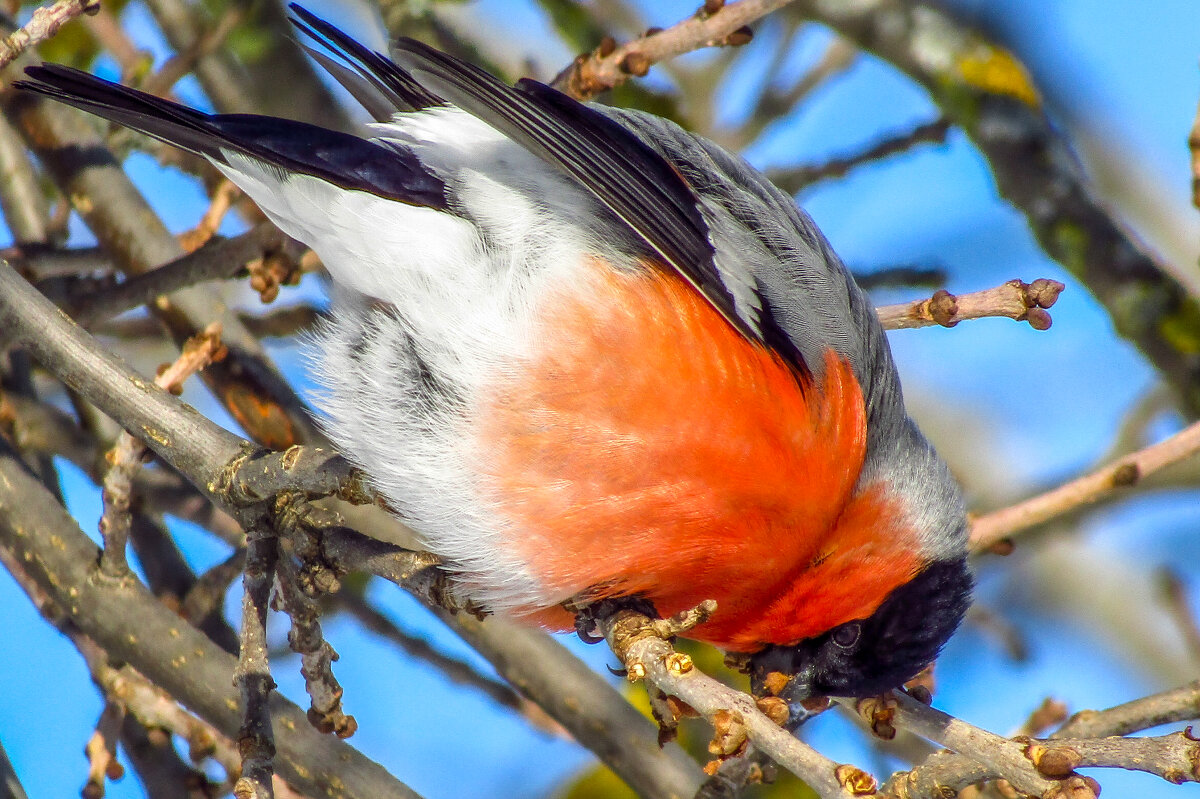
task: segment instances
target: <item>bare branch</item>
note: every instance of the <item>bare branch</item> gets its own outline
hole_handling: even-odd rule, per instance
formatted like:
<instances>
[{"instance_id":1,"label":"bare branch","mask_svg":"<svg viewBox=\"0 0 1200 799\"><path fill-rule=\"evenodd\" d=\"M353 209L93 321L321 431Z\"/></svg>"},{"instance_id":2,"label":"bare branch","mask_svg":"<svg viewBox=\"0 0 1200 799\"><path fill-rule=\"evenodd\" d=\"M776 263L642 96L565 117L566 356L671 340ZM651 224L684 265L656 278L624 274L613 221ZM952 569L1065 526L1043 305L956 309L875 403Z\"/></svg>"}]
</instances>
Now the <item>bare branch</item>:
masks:
<instances>
[{"instance_id":1,"label":"bare branch","mask_svg":"<svg viewBox=\"0 0 1200 799\"><path fill-rule=\"evenodd\" d=\"M178 237L184 250L190 253L207 243L216 233L225 217L232 208L235 202L243 197L241 189L228 179L223 177L212 192L209 206L196 227L182 234Z\"/></svg>"},{"instance_id":2,"label":"bare branch","mask_svg":"<svg viewBox=\"0 0 1200 799\"><path fill-rule=\"evenodd\" d=\"M125 550L132 523L130 511L134 479L146 452L146 445L123 430L114 446L105 457L110 466L103 479L103 512L98 526L105 542L100 564L101 574L116 579L123 579L130 574L125 555ZM181 393L183 381L213 361L224 357L224 349L220 342L220 325L214 322L204 333L191 339L184 345L182 354L174 363L164 368L155 379L156 385L173 394Z\"/></svg>"},{"instance_id":3,"label":"bare branch","mask_svg":"<svg viewBox=\"0 0 1200 799\"><path fill-rule=\"evenodd\" d=\"M18 133L7 119L0 115L0 173L4 178L0 183L0 207L3 211L5 221L14 241L20 244L46 245L49 233L49 210L45 193L26 149Z\"/></svg>"},{"instance_id":4,"label":"bare branch","mask_svg":"<svg viewBox=\"0 0 1200 799\"><path fill-rule=\"evenodd\" d=\"M99 46L114 58L121 68L122 80L136 79L148 71L153 66L153 58L151 54L139 48L121 27L121 23L117 14L109 7L100 6L95 14L88 16L85 20L86 25Z\"/></svg>"},{"instance_id":5,"label":"bare branch","mask_svg":"<svg viewBox=\"0 0 1200 799\"><path fill-rule=\"evenodd\" d=\"M85 753L89 760L88 779L81 793L84 799L102 799L105 793L105 784L107 780L118 780L124 775L124 769L117 760L117 742L119 738L120 729L125 713L125 708L117 703L110 701L105 704L93 734L85 746Z\"/></svg>"},{"instance_id":6,"label":"bare branch","mask_svg":"<svg viewBox=\"0 0 1200 799\"><path fill-rule=\"evenodd\" d=\"M1053 306L1064 287L1062 283L1047 279L1038 279L1028 284L1015 279L995 288L956 296L943 289L936 292L929 299L877 308L877 313L884 329L909 329L937 325L953 327L963 320L990 317L1005 317L1020 321L1026 321L1036 330L1047 330L1053 321L1046 309Z\"/></svg>"},{"instance_id":7,"label":"bare branch","mask_svg":"<svg viewBox=\"0 0 1200 799\"><path fill-rule=\"evenodd\" d=\"M1200 719L1200 679L1185 685L1119 705L1102 711L1088 710L1078 712L1051 737L1093 738L1125 735L1165 724Z\"/></svg>"},{"instance_id":8,"label":"bare branch","mask_svg":"<svg viewBox=\"0 0 1200 799\"><path fill-rule=\"evenodd\" d=\"M1154 767L1145 769L1172 781L1197 780L1197 773L1178 770L1182 757L1190 757L1194 769L1197 746L1193 738L1166 735L1160 739L1112 738L1162 724L1200 718L1200 682L1193 683L1103 711L1080 711L1048 740L1037 741L1027 738L992 741L1010 759L1017 750L1027 762L1021 768L1035 767L1040 773L1039 778L1062 779L1057 796L1094 795L1097 791L1094 781L1074 776L1074 769L1081 766L1135 768L1139 759ZM975 744L970 743L978 737L967 724L967 732L960 738L970 746L959 753L937 752L914 769L893 775L885 785L883 793L905 799L939 796L988 780L1009 779L1012 775L987 758L978 756L975 746L989 746L986 732ZM889 703L887 710L894 711L888 722L956 748L938 732L937 711L924 710L907 699L904 711ZM1062 708L1049 708L1047 716L1056 716ZM1058 741L1069 738L1064 748L1058 748Z\"/></svg>"},{"instance_id":9,"label":"bare branch","mask_svg":"<svg viewBox=\"0 0 1200 799\"><path fill-rule=\"evenodd\" d=\"M99 0L59 0L51 5L37 8L29 22L0 41L0 70L5 67L18 57L28 48L55 35L66 23L83 14L94 13L99 7Z\"/></svg>"},{"instance_id":10,"label":"bare branch","mask_svg":"<svg viewBox=\"0 0 1200 799\"><path fill-rule=\"evenodd\" d=\"M244 9L234 6L226 8L212 27L194 38L188 46L179 48L162 66L157 72L149 76L140 88L144 91L164 97L178 81L195 70L202 60L206 61L222 47L237 25L243 21ZM177 27L184 24L170 12L163 12L161 3L155 5L156 15L167 34L177 40L184 34ZM240 90L235 86L210 95L215 100L229 101L229 97L240 97ZM213 79L211 73L214 69L211 64L205 63L206 77L210 85ZM236 80L232 75L227 80Z\"/></svg>"},{"instance_id":11,"label":"bare branch","mask_svg":"<svg viewBox=\"0 0 1200 799\"><path fill-rule=\"evenodd\" d=\"M717 9L709 13L703 10L669 28L649 33L620 47L610 42L601 43L597 50L580 56L552 82L555 87L579 99L588 99L635 76L645 75L653 64L700 48L744 44L750 40L748 25L791 0L740 0L730 4L712 3Z\"/></svg>"},{"instance_id":12,"label":"bare branch","mask_svg":"<svg viewBox=\"0 0 1200 799\"><path fill-rule=\"evenodd\" d=\"M323 636L317 599L328 591L320 578L312 579L313 575L300 573L293 558L298 554L302 563L311 559L319 547L318 542L300 529L303 525L288 525L286 513L279 524L290 526L286 540L292 547L285 546L277 567L276 592L278 608L288 615L292 625L288 635L288 646L301 657L301 670L310 699L309 720L320 732L334 733L340 738L349 738L357 729L356 719L344 712L341 701L343 690L332 671L332 664L339 658L336 652ZM299 545L309 551L292 552ZM281 502L289 502L288 498L281 497Z\"/></svg>"},{"instance_id":13,"label":"bare branch","mask_svg":"<svg viewBox=\"0 0 1200 799\"><path fill-rule=\"evenodd\" d=\"M971 524L971 546L976 551L986 550L1011 536L1029 529L1081 506L1124 491L1158 470L1192 456L1200 450L1200 421L1159 443L1119 459L1110 465L1022 503L975 518Z\"/></svg>"},{"instance_id":14,"label":"bare branch","mask_svg":"<svg viewBox=\"0 0 1200 799\"><path fill-rule=\"evenodd\" d=\"M792 48L795 21L784 19L783 23L790 33L779 38L771 64L763 70L767 83L742 123L734 129L713 131L714 139L727 148L736 152L744 149L756 140L765 129L827 82L849 69L860 54L859 49L841 37L834 37L827 46L818 61L787 88L776 88L769 82L782 72L782 67ZM699 94L706 108L706 118L712 118L711 78L702 82L703 92ZM768 177L787 192L794 193L799 190L779 183L777 172L770 172ZM675 79L687 93L689 80L676 73Z\"/></svg>"},{"instance_id":15,"label":"bare branch","mask_svg":"<svg viewBox=\"0 0 1200 799\"><path fill-rule=\"evenodd\" d=\"M1193 204L1200 209L1200 107L1198 107L1196 117L1188 141L1191 153Z\"/></svg>"},{"instance_id":16,"label":"bare branch","mask_svg":"<svg viewBox=\"0 0 1200 799\"><path fill-rule=\"evenodd\" d=\"M1120 738L1116 737L1079 739L1058 738L1048 742L1031 741L1026 745L1025 752L1030 761L1042 774L1058 774L1066 776L1078 768L1098 767L1117 768L1154 774L1174 784L1186 782L1200 782L1200 742L1189 730L1162 736Z\"/></svg>"},{"instance_id":17,"label":"bare branch","mask_svg":"<svg viewBox=\"0 0 1200 799\"><path fill-rule=\"evenodd\" d=\"M278 538L271 532L257 526L248 531L247 558L243 578L242 618L238 664L234 672L234 682L240 689L242 722L238 735L238 749L241 754L241 774L234 789L237 799L273 799L272 781L276 751L270 704L275 685L270 673L266 633L268 606L278 555Z\"/></svg>"},{"instance_id":18,"label":"bare branch","mask_svg":"<svg viewBox=\"0 0 1200 799\"><path fill-rule=\"evenodd\" d=\"M157 298L206 281L232 278L246 267L248 263L273 253L285 253L288 258L298 257L302 249L270 223L265 222L234 238L212 241L197 250L154 269L128 278L118 285L65 300L68 312L80 325L87 327L141 305L152 305Z\"/></svg>"},{"instance_id":19,"label":"bare branch","mask_svg":"<svg viewBox=\"0 0 1200 799\"><path fill-rule=\"evenodd\" d=\"M22 242L14 246L0 249L0 259L7 261L20 273L32 282L42 282L57 278L75 279L92 274L112 274L113 264L99 247L81 247L61 248L46 244L44 237L40 232L34 242ZM11 220L6 217L6 221L11 225ZM31 181L37 177L30 175ZM0 123L5 119L0 116Z\"/></svg>"},{"instance_id":20,"label":"bare branch","mask_svg":"<svg viewBox=\"0 0 1200 799\"><path fill-rule=\"evenodd\" d=\"M936 774L936 784L957 790L979 780L979 767L985 776L1005 778L1019 791L1041 797L1054 787L1053 782L1039 774L1027 758L1020 743L983 730L926 705L898 690L887 697L860 700L844 699L835 700L861 714L873 730L883 723L894 733L894 729L901 728L942 745L972 761L972 780L959 777L950 782L950 776L934 770L939 759L936 754L922 767L930 770L923 772L925 780ZM894 775L884 789L902 796L919 796L923 793L901 793L896 790L901 784L917 782L912 776L920 770L915 769L906 775Z\"/></svg>"},{"instance_id":21,"label":"bare branch","mask_svg":"<svg viewBox=\"0 0 1200 799\"><path fill-rule=\"evenodd\" d=\"M1178 572L1165 566L1159 573L1158 578L1159 585L1165 604L1177 623L1186 646L1194 662L1200 665L1200 621L1192 610L1187 584Z\"/></svg>"},{"instance_id":22,"label":"bare branch","mask_svg":"<svg viewBox=\"0 0 1200 799\"><path fill-rule=\"evenodd\" d=\"M887 138L854 155L831 160L819 165L772 169L766 175L776 185L789 194L795 194L810 185L818 181L843 177L857 167L907 151L920 144L927 143L939 144L944 143L951 124L947 118L943 117L934 121L920 125L905 133Z\"/></svg>"},{"instance_id":23,"label":"bare branch","mask_svg":"<svg viewBox=\"0 0 1200 799\"><path fill-rule=\"evenodd\" d=\"M668 696L677 698L714 723L716 735L709 749L722 760L742 753L746 742L750 741L781 766L801 777L822 797L849 797L869 792L866 788L874 785L873 779L859 770L827 759L799 740L764 713L752 697L728 687L700 672L688 656L674 651L668 641L674 635L712 615L715 602L675 619L659 622L632 610L621 610L599 621L601 629L617 657L625 664L630 680L644 679Z\"/></svg>"}]
</instances>

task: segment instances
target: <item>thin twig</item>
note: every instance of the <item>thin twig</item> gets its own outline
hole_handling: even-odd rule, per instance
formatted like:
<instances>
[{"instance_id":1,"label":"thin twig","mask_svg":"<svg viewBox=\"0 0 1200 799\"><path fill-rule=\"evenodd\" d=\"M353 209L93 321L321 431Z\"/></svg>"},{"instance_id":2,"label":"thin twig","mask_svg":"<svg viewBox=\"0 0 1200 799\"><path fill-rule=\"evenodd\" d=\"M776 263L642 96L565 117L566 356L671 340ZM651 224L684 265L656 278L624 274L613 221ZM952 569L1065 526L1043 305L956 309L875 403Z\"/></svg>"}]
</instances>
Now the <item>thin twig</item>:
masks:
<instances>
[{"instance_id":1,"label":"thin twig","mask_svg":"<svg viewBox=\"0 0 1200 799\"><path fill-rule=\"evenodd\" d=\"M1053 306L1064 288L1062 282L1046 279L1038 279L1028 284L1015 279L993 288L956 296L943 289L936 292L928 299L877 308L877 314L885 329L908 329L939 325L951 328L963 320L990 317L1004 317L1027 322L1036 330L1047 330L1053 323L1047 309Z\"/></svg>"},{"instance_id":2,"label":"thin twig","mask_svg":"<svg viewBox=\"0 0 1200 799\"><path fill-rule=\"evenodd\" d=\"M843 177L853 170L865 164L884 159L910 150L920 144L943 144L952 124L943 116L935 121L916 126L910 131L886 138L853 155L833 159L822 164L771 169L766 174L772 182L785 192L794 194L819 181Z\"/></svg>"},{"instance_id":3,"label":"thin twig","mask_svg":"<svg viewBox=\"0 0 1200 799\"><path fill-rule=\"evenodd\" d=\"M1200 679L1184 685L1100 711L1088 710L1078 712L1051 737L1087 738L1125 735L1165 724L1200 719Z\"/></svg>"},{"instance_id":4,"label":"thin twig","mask_svg":"<svg viewBox=\"0 0 1200 799\"><path fill-rule=\"evenodd\" d=\"M209 206L197 226L179 236L180 244L184 251L190 253L198 249L209 241L216 233L225 217L236 201L243 196L241 189L228 178L222 178L212 192Z\"/></svg>"},{"instance_id":5,"label":"thin twig","mask_svg":"<svg viewBox=\"0 0 1200 799\"><path fill-rule=\"evenodd\" d=\"M101 573L109 578L122 579L130 575L125 553L132 522L130 511L132 500L134 478L147 451L144 443L127 432L122 430L115 445L105 456L109 466L103 478L103 512L98 526L105 542L100 564ZM224 348L220 341L220 324L212 323L204 333L187 341L178 359L160 372L154 381L159 387L172 393L179 393L185 380L211 363L224 357Z\"/></svg>"},{"instance_id":6,"label":"thin twig","mask_svg":"<svg viewBox=\"0 0 1200 799\"><path fill-rule=\"evenodd\" d=\"M579 99L588 99L627 80L632 76L644 76L653 64L705 47L743 44L749 41L751 33L743 28L774 10L786 4L791 0L742 0L724 5L712 13L700 12L668 28L649 33L623 45L610 47L605 44L595 51L580 56L552 81L555 87Z\"/></svg>"},{"instance_id":7,"label":"thin twig","mask_svg":"<svg viewBox=\"0 0 1200 799\"><path fill-rule=\"evenodd\" d=\"M238 737L238 748L241 755L241 775L234 788L234 794L240 799L272 799L273 761L276 753L270 707L271 694L276 686L271 676L267 654L266 623L270 594L278 556L278 540L271 531L257 527L248 531L246 568L243 574L244 593L242 607L241 648L234 680L241 693L243 720Z\"/></svg>"},{"instance_id":8,"label":"thin twig","mask_svg":"<svg viewBox=\"0 0 1200 799\"><path fill-rule=\"evenodd\" d=\"M202 626L205 620L222 612L224 598L229 587L244 572L246 552L245 548L238 548L227 559L215 565L197 577L187 592L180 599L179 611L181 616L198 626Z\"/></svg>"},{"instance_id":9,"label":"thin twig","mask_svg":"<svg viewBox=\"0 0 1200 799\"><path fill-rule=\"evenodd\" d=\"M99 7L99 0L59 0L49 6L45 6L35 10L29 22L0 41L0 69L4 68L28 48L54 36L66 23L83 14L94 13Z\"/></svg>"},{"instance_id":10,"label":"thin twig","mask_svg":"<svg viewBox=\"0 0 1200 799\"><path fill-rule=\"evenodd\" d=\"M88 17L85 22L90 32L102 49L120 65L122 81L135 81L153 65L153 55L139 48L122 28L120 19L109 7L100 6L96 13Z\"/></svg>"},{"instance_id":11,"label":"thin twig","mask_svg":"<svg viewBox=\"0 0 1200 799\"><path fill-rule=\"evenodd\" d=\"M1197 113L1188 141L1191 154L1192 180L1192 200L1195 207L1200 208L1200 106L1198 106Z\"/></svg>"},{"instance_id":12,"label":"thin twig","mask_svg":"<svg viewBox=\"0 0 1200 799\"><path fill-rule=\"evenodd\" d=\"M110 702L120 704L130 716L147 729L167 730L180 737L186 745L189 758L197 766L210 757L230 776L222 794L232 788L233 777L241 765L233 741L220 734L217 730L184 709L171 697L128 664L112 666L106 652L91 639L76 631L70 631L69 636L86 661L95 683Z\"/></svg>"},{"instance_id":13,"label":"thin twig","mask_svg":"<svg viewBox=\"0 0 1200 799\"><path fill-rule=\"evenodd\" d=\"M1196 740L1186 732L1155 738L1114 738L1163 724L1200 718L1200 681L1102 711L1081 711L1047 739L1035 740L1028 738L1003 739L978 730L900 695L883 705L872 701L857 703L869 715L885 710L888 723L942 743L957 752L937 752L911 771L894 774L884 786L883 794L903 799L947 795L986 780L1002 779L1018 787L1036 787L1026 783L1031 768L1037 772L1032 779L1057 781L1053 796L1094 796L1099 789L1094 780L1073 774L1076 767L1131 768L1157 774L1172 782L1198 781ZM1040 725L1061 715L1061 707L1046 707L1029 723Z\"/></svg>"},{"instance_id":14,"label":"thin twig","mask_svg":"<svg viewBox=\"0 0 1200 799\"><path fill-rule=\"evenodd\" d=\"M324 312L310 305L298 305L279 308L263 314L238 313L239 318L248 331L260 338L284 338L301 334L312 330L325 316ZM137 317L115 319L95 324L89 328L95 335L106 338L140 342L152 341L164 335L161 324L151 317Z\"/></svg>"},{"instance_id":15,"label":"thin twig","mask_svg":"<svg viewBox=\"0 0 1200 799\"><path fill-rule=\"evenodd\" d=\"M454 684L476 689L498 704L521 713L538 725L547 726L545 712L502 682L483 675L471 664L443 653L424 640L403 630L372 605L358 592L344 590L335 595L337 606L349 614L366 629L398 646L407 656L427 662ZM555 725L555 730L561 730L561 726Z\"/></svg>"},{"instance_id":16,"label":"thin twig","mask_svg":"<svg viewBox=\"0 0 1200 799\"><path fill-rule=\"evenodd\" d=\"M1159 583L1163 598L1181 633L1188 651L1195 663L1200 664L1200 622L1192 608L1187 584L1182 576L1172 569L1166 567L1159 572Z\"/></svg>"},{"instance_id":17,"label":"thin twig","mask_svg":"<svg viewBox=\"0 0 1200 799\"><path fill-rule=\"evenodd\" d=\"M1200 745L1190 730L1154 737L1114 737L1079 739L1057 738L1052 741L1029 741L1025 747L1025 755L1039 772L1046 775L1068 777L1075 769L1093 767L1118 768L1156 775L1174 784L1186 782L1200 782Z\"/></svg>"},{"instance_id":18,"label":"thin twig","mask_svg":"<svg viewBox=\"0 0 1200 799\"><path fill-rule=\"evenodd\" d=\"M324 593L325 580L304 578L293 557L298 555L302 562L312 559L319 547L314 538L288 522L292 515L286 510L276 515L277 523L291 547L285 547L276 570L276 594L278 606L292 621L288 636L289 647L301 657L301 670L311 702L308 715L310 723L323 733L334 733L340 738L350 738L358 728L354 717L345 713L342 706L343 689L332 672L332 664L339 659L336 652L323 636L317 599ZM300 500L281 496L280 503L293 505ZM298 540L306 551L296 553Z\"/></svg>"},{"instance_id":19,"label":"thin twig","mask_svg":"<svg viewBox=\"0 0 1200 799\"><path fill-rule=\"evenodd\" d=\"M124 773L124 769L117 760L117 743L125 711L124 705L110 700L106 703L92 735L84 748L89 761L88 778L81 794L85 799L103 799L106 781L120 779Z\"/></svg>"},{"instance_id":20,"label":"thin twig","mask_svg":"<svg viewBox=\"0 0 1200 799\"><path fill-rule=\"evenodd\" d=\"M1156 471L1192 456L1200 450L1200 422L1196 422L1165 440L1122 458L1105 467L1022 503L975 518L971 525L971 546L976 551L986 550L1010 537L1084 505L1124 491Z\"/></svg>"},{"instance_id":21,"label":"thin twig","mask_svg":"<svg viewBox=\"0 0 1200 799\"><path fill-rule=\"evenodd\" d=\"M165 62L159 70L148 77L140 88L149 93L160 96L164 96L181 79L193 71L201 60L211 55L223 46L228 37L243 19L244 9L237 6L229 6L211 28L205 31L187 47L179 50Z\"/></svg>"},{"instance_id":22,"label":"thin twig","mask_svg":"<svg viewBox=\"0 0 1200 799\"><path fill-rule=\"evenodd\" d=\"M742 124L733 130L715 130L713 138L726 148L736 152L744 149L757 139L769 125L775 122L819 88L851 67L861 51L842 37L833 37L816 63L786 88L775 88L771 82L782 70L783 64L793 51L795 20L784 20L788 35L780 36L772 62L762 72L766 76L765 86ZM709 89L711 82L704 84L704 98L711 115L713 92ZM721 65L718 74L724 74L728 65ZM794 194L798 189L781 187Z\"/></svg>"},{"instance_id":23,"label":"thin twig","mask_svg":"<svg viewBox=\"0 0 1200 799\"><path fill-rule=\"evenodd\" d=\"M141 305L150 305L159 297L206 281L229 279L241 272L247 264L271 254L280 253L289 260L299 256L300 248L270 223L261 223L250 230L233 238L210 241L201 248L150 271L128 278L118 285L66 301L67 310L78 323L86 327Z\"/></svg>"},{"instance_id":24,"label":"thin twig","mask_svg":"<svg viewBox=\"0 0 1200 799\"><path fill-rule=\"evenodd\" d=\"M1039 737L1051 728L1062 725L1068 719L1068 709L1066 703L1047 697L1030 715L1022 725L1014 732L1014 736Z\"/></svg>"},{"instance_id":25,"label":"thin twig","mask_svg":"<svg viewBox=\"0 0 1200 799\"><path fill-rule=\"evenodd\" d=\"M146 796L157 797L185 797L189 799L205 799L225 795L229 787L220 785L201 770L186 762L174 745L172 734L163 728L147 728L131 715L127 715L121 729L121 746Z\"/></svg>"}]
</instances>

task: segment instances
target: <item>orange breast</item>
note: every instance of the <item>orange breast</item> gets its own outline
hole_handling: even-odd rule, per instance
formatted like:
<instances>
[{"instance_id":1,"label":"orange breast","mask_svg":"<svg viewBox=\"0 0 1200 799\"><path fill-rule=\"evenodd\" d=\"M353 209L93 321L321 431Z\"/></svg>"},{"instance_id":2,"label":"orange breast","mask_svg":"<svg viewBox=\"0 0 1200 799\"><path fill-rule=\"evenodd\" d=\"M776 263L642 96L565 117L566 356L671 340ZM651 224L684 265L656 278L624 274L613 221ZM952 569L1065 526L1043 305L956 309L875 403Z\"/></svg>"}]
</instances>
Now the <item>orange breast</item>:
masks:
<instances>
[{"instance_id":1,"label":"orange breast","mask_svg":"<svg viewBox=\"0 0 1200 799\"><path fill-rule=\"evenodd\" d=\"M773 351L743 339L686 282L663 271L619 272L597 264L587 284L546 303L541 342L531 360L496 379L476 417L483 495L505 522L506 546L519 553L551 597L640 595L652 600L661 614L673 614L710 597L718 602L717 615L692 636L734 649L757 649L764 643L788 643L869 612L916 568L907 538L888 519L883 498L869 492L851 501L866 450L863 399L849 365L829 351L820 381L803 379ZM562 609L528 607L519 611L548 626L570 626Z\"/></svg>"}]
</instances>

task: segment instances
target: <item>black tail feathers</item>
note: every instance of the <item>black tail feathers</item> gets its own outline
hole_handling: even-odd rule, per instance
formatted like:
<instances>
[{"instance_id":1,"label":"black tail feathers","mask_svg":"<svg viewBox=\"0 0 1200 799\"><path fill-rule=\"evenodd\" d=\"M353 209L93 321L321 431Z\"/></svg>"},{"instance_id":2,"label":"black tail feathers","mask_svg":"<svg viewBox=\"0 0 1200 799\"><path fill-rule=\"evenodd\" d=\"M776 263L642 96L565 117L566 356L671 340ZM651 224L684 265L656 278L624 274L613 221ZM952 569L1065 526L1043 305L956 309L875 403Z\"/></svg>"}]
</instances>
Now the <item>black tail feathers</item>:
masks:
<instances>
[{"instance_id":1,"label":"black tail feathers","mask_svg":"<svg viewBox=\"0 0 1200 799\"><path fill-rule=\"evenodd\" d=\"M246 114L212 115L60 65L48 64L25 69L29 80L17 81L14 86L71 105L207 158L219 164L230 165L233 154L243 155L288 174L311 175L346 189L363 191L412 204L446 208L444 183L424 168L414 154L348 134L293 120Z\"/></svg>"}]
</instances>

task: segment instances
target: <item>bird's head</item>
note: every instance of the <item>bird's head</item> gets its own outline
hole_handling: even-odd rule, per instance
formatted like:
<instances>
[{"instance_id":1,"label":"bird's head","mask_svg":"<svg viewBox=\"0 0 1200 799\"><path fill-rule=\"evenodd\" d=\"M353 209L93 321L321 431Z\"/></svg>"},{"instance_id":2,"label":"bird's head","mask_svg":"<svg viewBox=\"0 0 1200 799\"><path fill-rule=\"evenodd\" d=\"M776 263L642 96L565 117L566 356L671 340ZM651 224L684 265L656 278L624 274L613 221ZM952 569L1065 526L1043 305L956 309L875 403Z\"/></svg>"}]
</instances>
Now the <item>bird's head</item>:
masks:
<instances>
[{"instance_id":1,"label":"bird's head","mask_svg":"<svg viewBox=\"0 0 1200 799\"><path fill-rule=\"evenodd\" d=\"M959 625L969 605L972 579L964 557L947 561L934 561L904 584L896 588L870 616L841 624L821 634L789 646L771 645L750 658L752 689L761 696L770 674L777 671L791 678L779 695L793 706L812 696L870 697L900 686L935 660L940 649Z\"/></svg>"}]
</instances>

